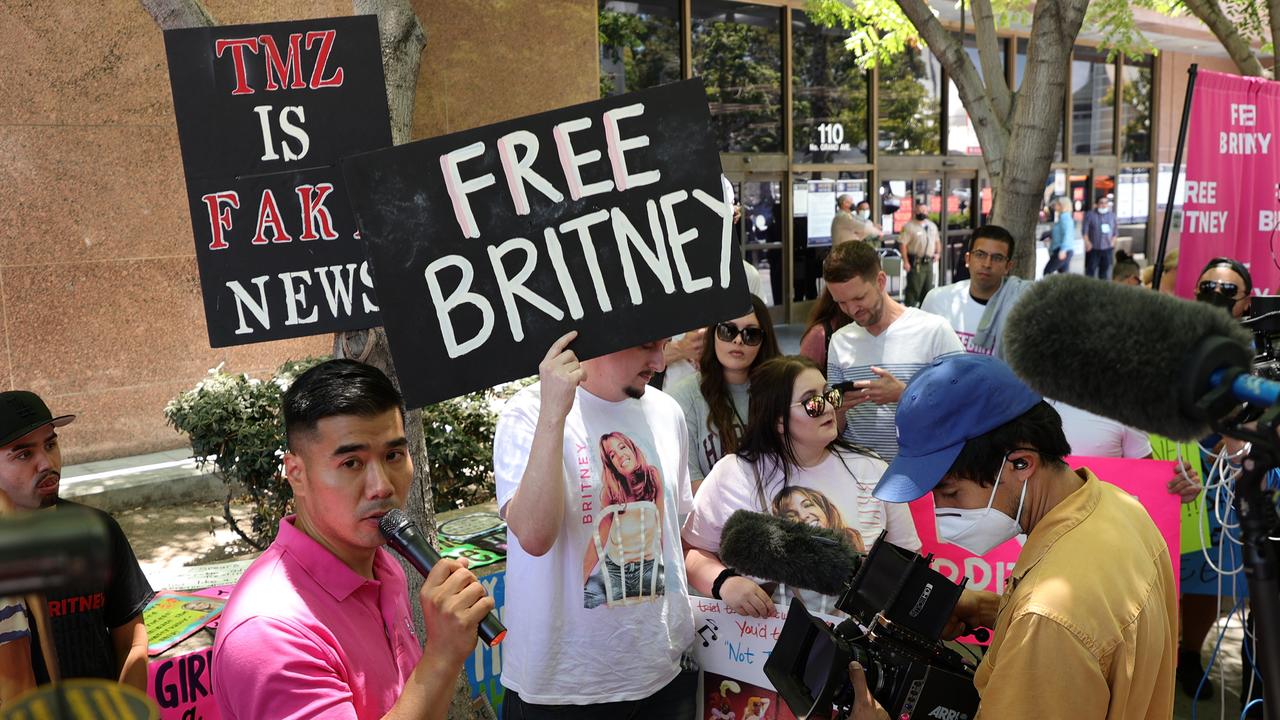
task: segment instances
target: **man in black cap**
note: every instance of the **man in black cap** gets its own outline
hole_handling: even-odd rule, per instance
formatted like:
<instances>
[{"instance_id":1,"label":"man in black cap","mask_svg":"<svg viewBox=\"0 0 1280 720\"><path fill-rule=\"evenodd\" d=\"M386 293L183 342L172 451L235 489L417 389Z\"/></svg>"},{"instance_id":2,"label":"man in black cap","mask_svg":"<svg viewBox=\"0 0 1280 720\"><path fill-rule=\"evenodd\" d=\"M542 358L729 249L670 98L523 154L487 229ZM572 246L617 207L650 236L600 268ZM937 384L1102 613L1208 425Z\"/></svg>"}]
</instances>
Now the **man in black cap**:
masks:
<instances>
[{"instance_id":1,"label":"man in black cap","mask_svg":"<svg viewBox=\"0 0 1280 720\"><path fill-rule=\"evenodd\" d=\"M107 514L92 509L87 510L100 515L108 530L110 545L108 551L111 564L105 583L69 587L46 598L61 678L102 678L132 685L145 693L147 688L147 635L141 614L153 593L120 526ZM74 421L74 414L54 417L42 400L30 391L0 392L0 490L10 498L17 513L77 505L58 497L62 462L56 429ZM32 662L36 683L49 683L49 673L37 640L33 637L31 643Z\"/></svg>"}]
</instances>

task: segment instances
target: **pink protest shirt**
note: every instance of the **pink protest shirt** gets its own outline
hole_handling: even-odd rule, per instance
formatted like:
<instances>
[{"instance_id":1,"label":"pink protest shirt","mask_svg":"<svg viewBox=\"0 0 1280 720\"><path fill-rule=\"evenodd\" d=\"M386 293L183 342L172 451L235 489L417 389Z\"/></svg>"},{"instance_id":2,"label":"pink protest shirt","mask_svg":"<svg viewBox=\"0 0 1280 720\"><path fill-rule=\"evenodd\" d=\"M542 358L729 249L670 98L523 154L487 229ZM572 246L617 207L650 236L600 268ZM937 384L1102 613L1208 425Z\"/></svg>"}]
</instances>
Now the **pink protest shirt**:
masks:
<instances>
[{"instance_id":1,"label":"pink protest shirt","mask_svg":"<svg viewBox=\"0 0 1280 720\"><path fill-rule=\"evenodd\" d=\"M374 559L374 580L364 579L317 542L294 526L294 515L282 519L277 538L241 577L222 616L213 651L213 688L222 716L228 720L343 719L381 718L394 704L423 652L412 627L405 574L387 551L379 548Z\"/></svg>"}]
</instances>

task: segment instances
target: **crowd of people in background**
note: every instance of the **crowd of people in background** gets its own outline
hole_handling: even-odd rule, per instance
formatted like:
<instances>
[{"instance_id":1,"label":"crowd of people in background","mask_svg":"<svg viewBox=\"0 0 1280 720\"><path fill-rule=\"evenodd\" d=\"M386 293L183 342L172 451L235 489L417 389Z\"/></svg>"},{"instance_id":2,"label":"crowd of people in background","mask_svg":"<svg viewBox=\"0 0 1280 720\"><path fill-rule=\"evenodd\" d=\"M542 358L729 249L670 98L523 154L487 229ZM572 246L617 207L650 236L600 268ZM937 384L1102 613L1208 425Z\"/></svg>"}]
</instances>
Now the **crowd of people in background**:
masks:
<instances>
[{"instance_id":1,"label":"crowd of people in background","mask_svg":"<svg viewBox=\"0 0 1280 720\"><path fill-rule=\"evenodd\" d=\"M933 267L944 247L922 200L897 240L907 278L901 294L892 288L869 207L842 194L822 268L823 283L796 355L784 355L757 281L744 314L671 338L650 339L601 357L578 359L570 331L548 348L535 382L506 403L497 426L493 452L498 507L509 528L502 680L506 720L618 717L694 718L698 677L688 656L694 638L690 596L709 596L744 616L765 617L796 597L812 612L838 613L834 597L741 574L720 559L721 534L730 515L744 509L831 531L861 553L881 537L908 551L922 548L908 502L932 493L939 538L980 554L1021 535L1026 543L1005 598L966 589L951 629L993 627L993 644L978 669L979 717L1168 718L1176 682L1189 696L1214 692L1198 656L1217 607L1186 588L1178 604L1164 540L1136 500L1065 462L1066 456L1151 458L1153 437L1030 391L1003 363L1005 321L1032 282L1011 274L1021 239L992 224L973 230L963 257L969 279L934 288ZM378 519L404 504L413 473L399 392L381 372L351 360L333 360L302 374L284 396L285 471L298 511L282 520L276 541L246 572L222 618L213 657L217 701L225 718L443 717L454 679L475 645L475 626L494 604L463 562L441 560L418 591L428 632L424 648L413 635L407 578L382 546ZM146 632L140 613L151 592L118 526L104 518L112 533L113 572L108 586L77 590L103 599L90 612L56 616L50 625L64 677L95 676L146 687ZM56 429L73 417L55 417L33 393L0 393L0 511L28 511L56 505L60 462ZM1062 197L1048 242L1047 275L1066 271L1077 254L1097 281L1150 286L1149 271L1116 246L1116 218L1105 196L1085 215L1077 235L1071 201ZM0 703L48 677L31 611L17 598L0 598ZM1253 288L1248 269L1231 258L1215 258L1198 277L1196 298L1244 318ZM1186 503L1201 496L1202 481L1191 462L1178 462L1165 488ZM866 692L862 669L852 666L857 720L886 717ZM1178 254L1166 255L1159 291L1172 292Z\"/></svg>"}]
</instances>

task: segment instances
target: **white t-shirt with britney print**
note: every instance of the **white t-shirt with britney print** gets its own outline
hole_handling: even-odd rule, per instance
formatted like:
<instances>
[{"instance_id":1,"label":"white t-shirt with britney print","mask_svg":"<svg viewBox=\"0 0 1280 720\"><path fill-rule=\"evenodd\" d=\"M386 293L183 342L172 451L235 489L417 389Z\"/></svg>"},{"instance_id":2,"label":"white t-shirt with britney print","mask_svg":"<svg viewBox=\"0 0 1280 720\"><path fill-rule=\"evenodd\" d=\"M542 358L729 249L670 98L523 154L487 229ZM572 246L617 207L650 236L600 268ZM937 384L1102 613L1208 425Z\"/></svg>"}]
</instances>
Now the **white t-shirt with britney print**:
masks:
<instances>
[{"instance_id":1,"label":"white t-shirt with britney print","mask_svg":"<svg viewBox=\"0 0 1280 720\"><path fill-rule=\"evenodd\" d=\"M885 529L887 541L909 550L919 551L921 544L907 504L885 503L871 495L887 466L877 458L848 450L835 450L816 466L793 470L784 488L781 470L776 468L763 479L764 495L763 505L758 490L754 466L737 455L727 455L716 464L699 489L694 506L683 527L683 539L692 546L718 554L724 523L738 509L767 513L825 528L845 531L854 545L869 548ZM779 585L773 600L784 608L792 596L799 596L810 612L832 613L837 598L806 590Z\"/></svg>"},{"instance_id":2,"label":"white t-shirt with britney print","mask_svg":"<svg viewBox=\"0 0 1280 720\"><path fill-rule=\"evenodd\" d=\"M679 517L693 508L687 462L688 436L682 412L672 397L649 387L642 398L609 403L579 387L573 407L566 418L562 458L566 494L564 523L552 549L539 558L526 553L513 533L509 533L504 621L510 631L503 645L502 683L533 704L591 704L648 698L677 676L682 652L693 643L693 621L679 532ZM521 390L503 409L495 435L494 462L499 507L504 508L516 492L527 464L540 406L540 384Z\"/></svg>"}]
</instances>

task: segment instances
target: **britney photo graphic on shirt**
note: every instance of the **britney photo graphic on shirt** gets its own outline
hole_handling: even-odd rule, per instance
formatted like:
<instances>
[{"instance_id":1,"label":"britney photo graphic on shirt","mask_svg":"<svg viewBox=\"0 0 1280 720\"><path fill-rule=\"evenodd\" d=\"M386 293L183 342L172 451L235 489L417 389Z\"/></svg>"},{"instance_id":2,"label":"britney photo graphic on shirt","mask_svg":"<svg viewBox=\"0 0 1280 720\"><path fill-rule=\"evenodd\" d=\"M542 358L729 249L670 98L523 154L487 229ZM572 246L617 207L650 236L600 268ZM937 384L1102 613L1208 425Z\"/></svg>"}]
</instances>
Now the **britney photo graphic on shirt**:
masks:
<instances>
[{"instance_id":1,"label":"britney photo graphic on shirt","mask_svg":"<svg viewBox=\"0 0 1280 720\"><path fill-rule=\"evenodd\" d=\"M649 601L663 594L664 586L662 555L662 478L658 467L647 463L643 452L632 438L620 432L611 432L602 436L599 445L601 476L601 510L584 557L584 607L629 605Z\"/></svg>"}]
</instances>

